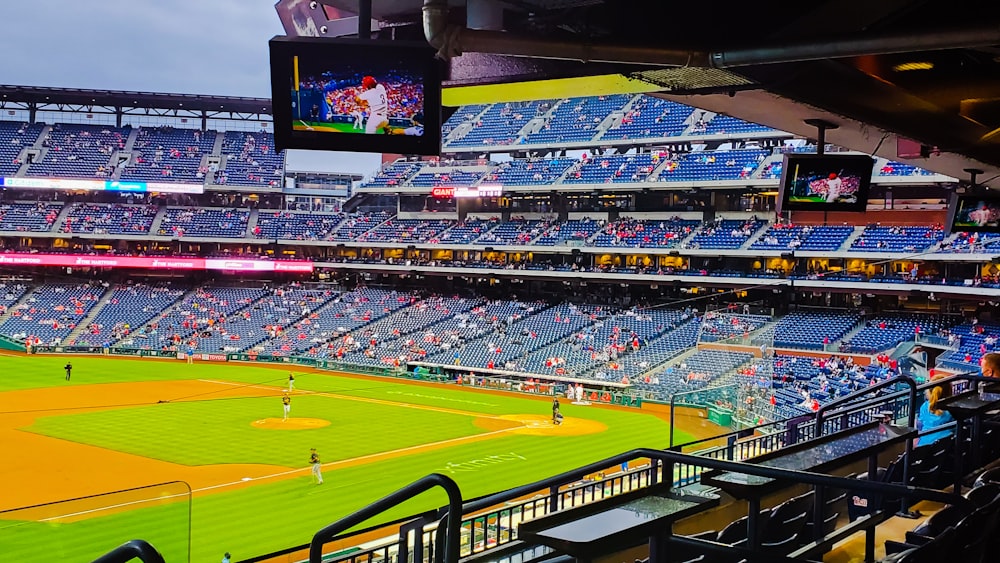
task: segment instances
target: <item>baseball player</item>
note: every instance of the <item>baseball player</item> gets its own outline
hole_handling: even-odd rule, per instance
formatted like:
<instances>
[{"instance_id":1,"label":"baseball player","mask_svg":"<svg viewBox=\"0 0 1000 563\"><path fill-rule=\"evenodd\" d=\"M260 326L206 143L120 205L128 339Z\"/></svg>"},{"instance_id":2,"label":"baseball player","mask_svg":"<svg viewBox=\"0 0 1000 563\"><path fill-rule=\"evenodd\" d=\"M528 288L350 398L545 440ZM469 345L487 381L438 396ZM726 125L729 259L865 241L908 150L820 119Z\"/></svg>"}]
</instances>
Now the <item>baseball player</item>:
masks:
<instances>
[{"instance_id":1,"label":"baseball player","mask_svg":"<svg viewBox=\"0 0 1000 563\"><path fill-rule=\"evenodd\" d=\"M424 133L424 116L422 112L418 112L411 117L412 126L405 128L391 128L387 129L388 133L393 135L422 136Z\"/></svg>"},{"instance_id":2,"label":"baseball player","mask_svg":"<svg viewBox=\"0 0 1000 563\"><path fill-rule=\"evenodd\" d=\"M283 421L287 421L290 411L290 404L291 400L289 394L285 393L282 398L283 410Z\"/></svg>"},{"instance_id":3,"label":"baseball player","mask_svg":"<svg viewBox=\"0 0 1000 563\"><path fill-rule=\"evenodd\" d=\"M354 109L350 115L354 118L353 129L358 130L364 130L363 117L363 112L359 109Z\"/></svg>"},{"instance_id":4,"label":"baseball player","mask_svg":"<svg viewBox=\"0 0 1000 563\"><path fill-rule=\"evenodd\" d=\"M356 97L358 102L367 104L369 116L365 128L365 134L373 134L388 125L388 96L385 87L377 82L375 78L371 76L365 76L362 80L362 85L363 92Z\"/></svg>"},{"instance_id":5,"label":"baseball player","mask_svg":"<svg viewBox=\"0 0 1000 563\"><path fill-rule=\"evenodd\" d=\"M288 391L289 393L293 391L294 390L294 386L295 380L293 372L289 372L288 381Z\"/></svg>"},{"instance_id":6,"label":"baseball player","mask_svg":"<svg viewBox=\"0 0 1000 563\"><path fill-rule=\"evenodd\" d=\"M315 477L317 484L323 484L323 479L321 471L321 461L316 449L312 447L310 456L310 460L312 476Z\"/></svg>"}]
</instances>

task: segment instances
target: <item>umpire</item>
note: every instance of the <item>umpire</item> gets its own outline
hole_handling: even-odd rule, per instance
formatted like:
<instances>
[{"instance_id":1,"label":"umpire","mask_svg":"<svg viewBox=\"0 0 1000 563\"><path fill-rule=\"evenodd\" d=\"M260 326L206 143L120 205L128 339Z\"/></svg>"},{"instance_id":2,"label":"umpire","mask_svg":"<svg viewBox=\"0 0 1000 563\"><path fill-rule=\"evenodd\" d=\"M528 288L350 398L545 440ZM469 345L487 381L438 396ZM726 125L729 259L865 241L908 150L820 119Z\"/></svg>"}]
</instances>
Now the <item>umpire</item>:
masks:
<instances>
[{"instance_id":1,"label":"umpire","mask_svg":"<svg viewBox=\"0 0 1000 563\"><path fill-rule=\"evenodd\" d=\"M65 380L69 381L71 378L72 365L69 361L64 367L66 375L65 376Z\"/></svg>"}]
</instances>

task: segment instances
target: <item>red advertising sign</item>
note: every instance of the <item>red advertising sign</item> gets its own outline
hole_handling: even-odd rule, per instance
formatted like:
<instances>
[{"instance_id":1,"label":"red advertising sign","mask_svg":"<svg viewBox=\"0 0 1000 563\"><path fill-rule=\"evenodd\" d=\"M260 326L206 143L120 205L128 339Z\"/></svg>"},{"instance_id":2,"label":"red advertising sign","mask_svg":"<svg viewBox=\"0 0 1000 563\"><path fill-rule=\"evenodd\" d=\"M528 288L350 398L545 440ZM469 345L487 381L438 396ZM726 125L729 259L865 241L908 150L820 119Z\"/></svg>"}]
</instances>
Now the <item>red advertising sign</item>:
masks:
<instances>
[{"instance_id":1,"label":"red advertising sign","mask_svg":"<svg viewBox=\"0 0 1000 563\"><path fill-rule=\"evenodd\" d=\"M0 254L0 265L7 265L72 267L125 268L170 270L211 270L241 272L255 271L260 272L313 272L313 262L303 260L287 261L245 260L190 258L151 257L103 256L64 254Z\"/></svg>"},{"instance_id":2,"label":"red advertising sign","mask_svg":"<svg viewBox=\"0 0 1000 563\"><path fill-rule=\"evenodd\" d=\"M450 199L454 197L455 193L455 187L441 187L433 187L431 193L432 197L439 199Z\"/></svg>"}]
</instances>

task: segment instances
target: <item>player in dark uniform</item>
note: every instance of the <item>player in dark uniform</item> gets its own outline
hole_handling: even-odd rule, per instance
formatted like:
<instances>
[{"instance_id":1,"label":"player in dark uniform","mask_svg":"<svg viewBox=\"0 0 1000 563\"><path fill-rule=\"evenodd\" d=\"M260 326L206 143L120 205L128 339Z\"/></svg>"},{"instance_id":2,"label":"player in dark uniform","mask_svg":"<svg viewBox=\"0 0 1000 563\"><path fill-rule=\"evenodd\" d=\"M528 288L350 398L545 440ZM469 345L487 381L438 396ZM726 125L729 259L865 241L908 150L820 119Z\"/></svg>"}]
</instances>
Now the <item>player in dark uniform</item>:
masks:
<instances>
[{"instance_id":1,"label":"player in dark uniform","mask_svg":"<svg viewBox=\"0 0 1000 563\"><path fill-rule=\"evenodd\" d=\"M71 378L72 365L69 361L64 367L66 375L65 376L65 380L69 381Z\"/></svg>"},{"instance_id":2,"label":"player in dark uniform","mask_svg":"<svg viewBox=\"0 0 1000 563\"><path fill-rule=\"evenodd\" d=\"M323 484L323 479L321 471L321 461L319 456L315 448L311 449L310 460L312 476L315 476L317 484Z\"/></svg>"},{"instance_id":3,"label":"player in dark uniform","mask_svg":"<svg viewBox=\"0 0 1000 563\"><path fill-rule=\"evenodd\" d=\"M560 411L560 405L558 397L554 397L552 405L552 421L555 426L561 424L562 418Z\"/></svg>"}]
</instances>

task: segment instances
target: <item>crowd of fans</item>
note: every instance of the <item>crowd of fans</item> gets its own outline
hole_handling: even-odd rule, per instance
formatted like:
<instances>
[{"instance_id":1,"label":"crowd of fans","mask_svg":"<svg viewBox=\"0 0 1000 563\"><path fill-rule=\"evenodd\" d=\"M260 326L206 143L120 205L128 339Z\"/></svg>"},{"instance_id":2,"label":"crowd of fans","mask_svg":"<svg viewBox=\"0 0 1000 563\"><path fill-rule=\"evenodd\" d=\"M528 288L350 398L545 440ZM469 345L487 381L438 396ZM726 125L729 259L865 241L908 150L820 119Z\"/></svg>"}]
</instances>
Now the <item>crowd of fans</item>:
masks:
<instances>
[{"instance_id":1,"label":"crowd of fans","mask_svg":"<svg viewBox=\"0 0 1000 563\"><path fill-rule=\"evenodd\" d=\"M367 109L360 106L356 99L363 91L361 84L364 73L335 76L329 72L317 77L310 77L300 83L303 90L312 90L322 93L324 101L328 106L328 115L350 116L357 112L363 112ZM388 97L389 117L396 118L409 119L419 112L423 111L423 83L401 73L389 73L374 77L385 89Z\"/></svg>"}]
</instances>

